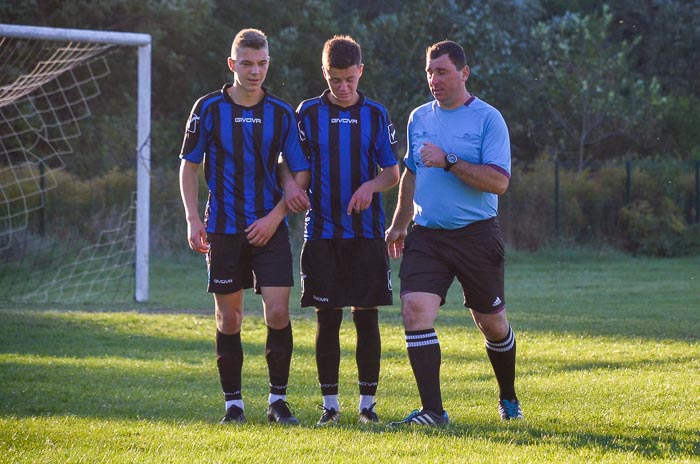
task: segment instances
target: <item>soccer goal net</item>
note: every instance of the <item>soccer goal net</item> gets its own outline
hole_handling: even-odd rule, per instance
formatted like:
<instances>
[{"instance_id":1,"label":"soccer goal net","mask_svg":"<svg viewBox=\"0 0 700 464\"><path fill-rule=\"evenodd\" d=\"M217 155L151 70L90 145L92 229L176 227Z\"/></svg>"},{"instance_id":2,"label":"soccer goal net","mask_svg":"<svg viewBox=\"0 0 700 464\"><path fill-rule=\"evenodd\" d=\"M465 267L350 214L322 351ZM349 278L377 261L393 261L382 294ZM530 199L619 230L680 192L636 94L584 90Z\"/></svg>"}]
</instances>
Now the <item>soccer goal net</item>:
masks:
<instances>
[{"instance_id":1,"label":"soccer goal net","mask_svg":"<svg viewBox=\"0 0 700 464\"><path fill-rule=\"evenodd\" d=\"M74 303L136 300L148 300L150 169L150 90L151 36L142 34L49 28L0 24L0 301ZM105 85L114 87L108 102L103 102Z\"/></svg>"}]
</instances>

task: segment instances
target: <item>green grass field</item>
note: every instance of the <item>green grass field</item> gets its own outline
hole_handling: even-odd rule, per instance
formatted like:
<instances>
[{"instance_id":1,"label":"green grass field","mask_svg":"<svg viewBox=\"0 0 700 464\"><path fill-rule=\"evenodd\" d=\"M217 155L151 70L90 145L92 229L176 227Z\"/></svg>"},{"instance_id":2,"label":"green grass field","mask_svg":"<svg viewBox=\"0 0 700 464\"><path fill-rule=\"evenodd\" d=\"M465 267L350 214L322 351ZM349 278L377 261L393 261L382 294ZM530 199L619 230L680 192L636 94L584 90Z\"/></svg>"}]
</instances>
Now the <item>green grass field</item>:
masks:
<instances>
[{"instance_id":1,"label":"green grass field","mask_svg":"<svg viewBox=\"0 0 700 464\"><path fill-rule=\"evenodd\" d=\"M264 358L265 328L256 296L247 295L248 310L243 329L245 357L243 387L248 423L242 426L219 427L223 406L214 357L214 324L211 297L204 291L204 262L190 255L153 261L150 303L142 305L101 303L71 307L45 306L0 307L0 462L36 463L61 462L243 462L248 463L467 462L700 462L700 258L652 259L597 252L570 252L551 250L536 254L510 253L507 280L508 311L518 339L517 387L526 420L507 423L498 420L496 385L481 338L462 305L460 289L455 284L436 324L443 353L442 378L444 401L453 423L446 428L397 430L357 425L357 396L353 325L346 310L342 331L341 400L343 411L340 427L319 430L313 427L320 414L313 348L315 321L311 312L298 308L298 287L291 302L295 344L288 399L303 425L291 429L266 424L267 374ZM400 419L420 404L407 358L397 297L395 305L380 312L383 352L377 410L384 422ZM395 295L399 285L395 271Z\"/></svg>"}]
</instances>

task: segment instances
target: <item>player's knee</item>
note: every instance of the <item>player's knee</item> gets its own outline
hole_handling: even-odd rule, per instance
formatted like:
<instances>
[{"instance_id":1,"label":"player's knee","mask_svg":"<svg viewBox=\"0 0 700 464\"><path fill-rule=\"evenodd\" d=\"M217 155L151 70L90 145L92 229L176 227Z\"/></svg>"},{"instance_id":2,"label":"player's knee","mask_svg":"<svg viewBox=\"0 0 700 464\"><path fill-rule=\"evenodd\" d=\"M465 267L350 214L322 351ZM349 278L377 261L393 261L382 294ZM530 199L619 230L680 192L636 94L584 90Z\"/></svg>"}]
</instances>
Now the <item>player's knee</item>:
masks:
<instances>
[{"instance_id":1,"label":"player's knee","mask_svg":"<svg viewBox=\"0 0 700 464\"><path fill-rule=\"evenodd\" d=\"M431 318L432 311L425 307L425 304L417 300L410 298L405 298L402 302L402 316L405 328L408 330L421 330L427 328L431 328L433 323L433 318Z\"/></svg>"},{"instance_id":2,"label":"player's knee","mask_svg":"<svg viewBox=\"0 0 700 464\"><path fill-rule=\"evenodd\" d=\"M240 332L242 323L242 312L236 311L217 311L216 314L217 329L222 333L227 334L231 334Z\"/></svg>"},{"instance_id":3,"label":"player's knee","mask_svg":"<svg viewBox=\"0 0 700 464\"><path fill-rule=\"evenodd\" d=\"M493 318L482 318L477 321L477 325L485 338L488 340L499 340L504 338L508 335L510 328L509 322L505 317Z\"/></svg>"},{"instance_id":4,"label":"player's knee","mask_svg":"<svg viewBox=\"0 0 700 464\"><path fill-rule=\"evenodd\" d=\"M280 304L269 304L265 309L265 316L266 324L270 327L274 329L280 329L284 328L288 325L289 321L289 308L287 304L278 303Z\"/></svg>"}]
</instances>

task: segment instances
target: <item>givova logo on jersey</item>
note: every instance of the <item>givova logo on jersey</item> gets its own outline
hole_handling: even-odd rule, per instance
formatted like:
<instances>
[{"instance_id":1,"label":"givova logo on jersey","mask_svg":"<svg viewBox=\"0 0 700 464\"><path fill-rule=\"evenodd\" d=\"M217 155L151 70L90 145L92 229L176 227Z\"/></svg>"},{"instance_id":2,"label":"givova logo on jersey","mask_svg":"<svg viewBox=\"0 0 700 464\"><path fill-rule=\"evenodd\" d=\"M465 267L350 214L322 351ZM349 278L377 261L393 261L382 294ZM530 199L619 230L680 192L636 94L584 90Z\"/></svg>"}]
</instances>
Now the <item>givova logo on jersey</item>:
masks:
<instances>
[{"instance_id":1,"label":"givova logo on jersey","mask_svg":"<svg viewBox=\"0 0 700 464\"><path fill-rule=\"evenodd\" d=\"M249 123L258 124L262 123L262 122L261 118L247 117L236 117L234 120L235 123Z\"/></svg>"},{"instance_id":2,"label":"givova logo on jersey","mask_svg":"<svg viewBox=\"0 0 700 464\"><path fill-rule=\"evenodd\" d=\"M331 118L331 123L334 124L358 124L358 120L354 118Z\"/></svg>"}]
</instances>

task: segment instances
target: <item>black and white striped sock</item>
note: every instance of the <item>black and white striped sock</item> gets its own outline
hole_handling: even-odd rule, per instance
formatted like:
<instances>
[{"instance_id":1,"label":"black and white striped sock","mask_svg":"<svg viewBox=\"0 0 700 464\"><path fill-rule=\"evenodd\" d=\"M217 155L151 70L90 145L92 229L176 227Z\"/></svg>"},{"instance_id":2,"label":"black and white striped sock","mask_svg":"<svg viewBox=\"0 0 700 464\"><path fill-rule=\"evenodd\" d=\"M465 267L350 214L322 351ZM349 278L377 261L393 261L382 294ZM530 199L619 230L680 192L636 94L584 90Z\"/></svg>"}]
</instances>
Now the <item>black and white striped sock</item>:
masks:
<instances>
[{"instance_id":1,"label":"black and white striped sock","mask_svg":"<svg viewBox=\"0 0 700 464\"><path fill-rule=\"evenodd\" d=\"M407 349L409 358L417 384L423 409L429 410L439 415L443 413L443 407L440 386L440 374L441 352L438 337L435 331L433 327L431 329L416 331L405 331Z\"/></svg>"},{"instance_id":2,"label":"black and white striped sock","mask_svg":"<svg viewBox=\"0 0 700 464\"><path fill-rule=\"evenodd\" d=\"M498 341L492 341L485 339L486 350L494 371L500 390L499 397L502 399L513 400L517 399L514 386L515 376L516 346L515 334L510 326L507 336L503 339Z\"/></svg>"}]
</instances>

